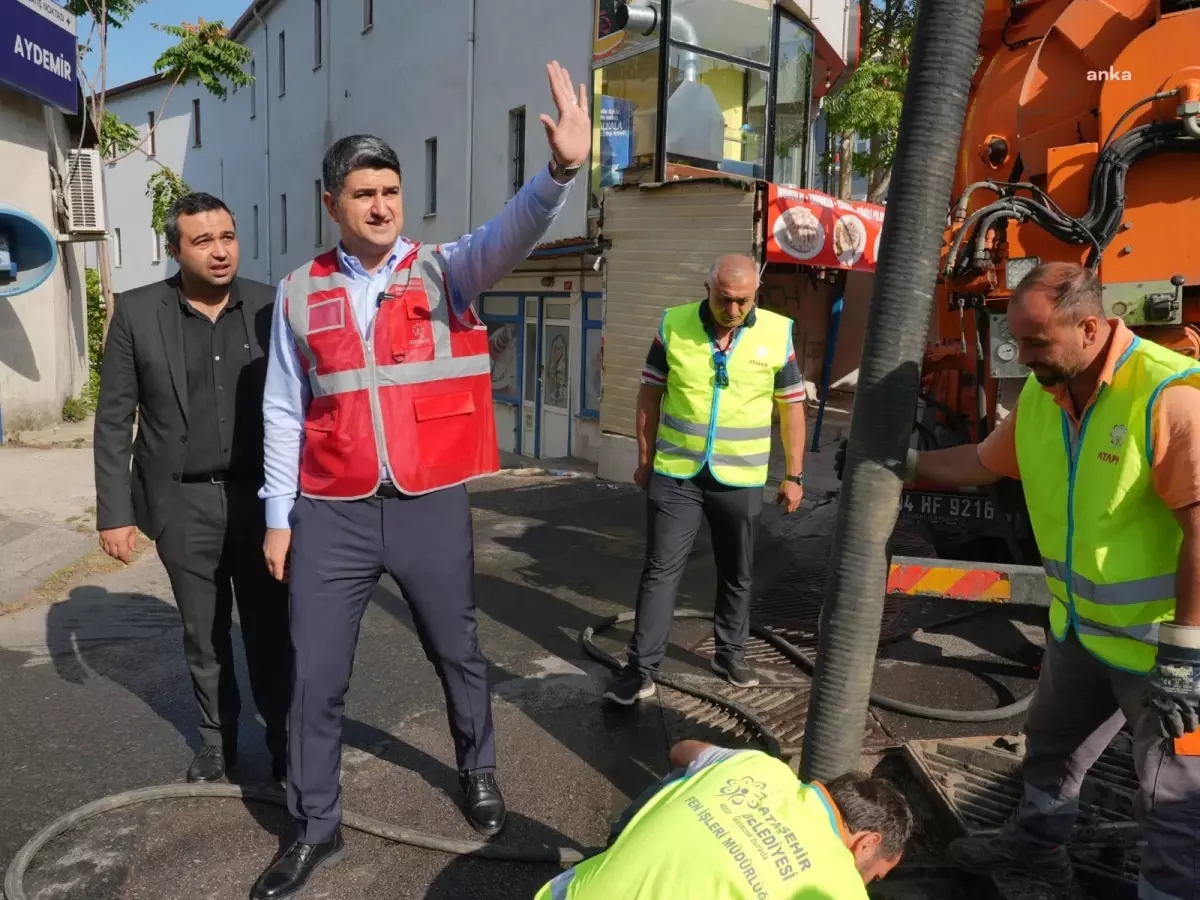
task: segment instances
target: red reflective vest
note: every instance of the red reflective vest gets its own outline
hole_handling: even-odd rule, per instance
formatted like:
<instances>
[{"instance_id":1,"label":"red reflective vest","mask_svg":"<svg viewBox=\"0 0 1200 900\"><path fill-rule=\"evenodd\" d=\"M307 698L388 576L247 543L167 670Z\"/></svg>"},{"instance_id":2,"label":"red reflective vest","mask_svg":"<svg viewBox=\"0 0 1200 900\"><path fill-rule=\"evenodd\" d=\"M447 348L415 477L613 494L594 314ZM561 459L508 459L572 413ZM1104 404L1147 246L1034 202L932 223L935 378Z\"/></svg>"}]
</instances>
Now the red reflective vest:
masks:
<instances>
[{"instance_id":1,"label":"red reflective vest","mask_svg":"<svg viewBox=\"0 0 1200 900\"><path fill-rule=\"evenodd\" d=\"M387 465L397 488L406 494L420 494L452 486L500 469L492 401L487 328L471 314L464 323L452 312L445 259L434 245L418 245L399 263L380 301L374 323L365 341L358 330L349 296L349 280L340 272L335 251L326 252L288 276L285 297L287 315L311 390L300 462L300 494L333 501L360 499L374 495L380 484L381 461Z\"/></svg>"}]
</instances>

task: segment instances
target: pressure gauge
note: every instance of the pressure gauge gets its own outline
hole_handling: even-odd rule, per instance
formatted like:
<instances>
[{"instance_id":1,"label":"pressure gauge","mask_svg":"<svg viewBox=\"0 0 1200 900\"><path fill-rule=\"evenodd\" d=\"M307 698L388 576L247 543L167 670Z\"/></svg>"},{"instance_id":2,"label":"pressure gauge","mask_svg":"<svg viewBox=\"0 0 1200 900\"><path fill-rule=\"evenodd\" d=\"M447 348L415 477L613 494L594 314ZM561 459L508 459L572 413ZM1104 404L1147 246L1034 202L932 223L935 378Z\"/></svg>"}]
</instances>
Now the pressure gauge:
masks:
<instances>
[{"instance_id":1,"label":"pressure gauge","mask_svg":"<svg viewBox=\"0 0 1200 900\"><path fill-rule=\"evenodd\" d=\"M1017 348L1014 342L1009 341L999 344L996 348L996 354L999 360L1006 363L1014 360L1017 356Z\"/></svg>"}]
</instances>

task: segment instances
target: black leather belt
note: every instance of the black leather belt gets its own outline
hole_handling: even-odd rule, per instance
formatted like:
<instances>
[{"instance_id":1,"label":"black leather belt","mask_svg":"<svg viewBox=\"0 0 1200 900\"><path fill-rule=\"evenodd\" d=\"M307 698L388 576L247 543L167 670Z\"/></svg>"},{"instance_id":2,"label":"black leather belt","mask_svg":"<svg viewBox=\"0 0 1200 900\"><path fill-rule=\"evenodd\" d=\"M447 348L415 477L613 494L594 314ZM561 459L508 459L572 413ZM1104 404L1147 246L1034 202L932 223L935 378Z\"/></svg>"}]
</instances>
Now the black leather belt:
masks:
<instances>
[{"instance_id":1,"label":"black leather belt","mask_svg":"<svg viewBox=\"0 0 1200 900\"><path fill-rule=\"evenodd\" d=\"M386 482L382 482L373 497L383 499L396 499L404 496L392 483Z\"/></svg>"},{"instance_id":2,"label":"black leather belt","mask_svg":"<svg viewBox=\"0 0 1200 900\"><path fill-rule=\"evenodd\" d=\"M250 475L225 471L216 472L183 474L179 480L184 483L207 483L220 484L228 482L239 482L252 480Z\"/></svg>"}]
</instances>

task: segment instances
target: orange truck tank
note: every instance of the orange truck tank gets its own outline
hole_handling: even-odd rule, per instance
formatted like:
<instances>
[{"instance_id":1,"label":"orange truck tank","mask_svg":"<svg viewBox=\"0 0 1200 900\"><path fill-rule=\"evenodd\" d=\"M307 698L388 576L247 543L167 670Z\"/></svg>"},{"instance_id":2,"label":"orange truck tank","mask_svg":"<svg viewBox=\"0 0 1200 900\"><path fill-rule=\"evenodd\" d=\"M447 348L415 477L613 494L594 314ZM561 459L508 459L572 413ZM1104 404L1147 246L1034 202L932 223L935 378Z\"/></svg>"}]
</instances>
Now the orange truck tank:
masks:
<instances>
[{"instance_id":1,"label":"orange truck tank","mask_svg":"<svg viewBox=\"0 0 1200 900\"><path fill-rule=\"evenodd\" d=\"M1063 260L1095 265L1103 287L1105 308L1144 337L1200 359L1200 2L1193 0L988 0L957 164L917 419L918 447L931 448L981 440L1011 408L1026 375L1003 323L1008 297L1020 278L1038 263ZM1019 488L1002 485L983 494L915 485L902 496L901 516L923 522L942 556L1031 564L1038 561Z\"/></svg>"}]
</instances>

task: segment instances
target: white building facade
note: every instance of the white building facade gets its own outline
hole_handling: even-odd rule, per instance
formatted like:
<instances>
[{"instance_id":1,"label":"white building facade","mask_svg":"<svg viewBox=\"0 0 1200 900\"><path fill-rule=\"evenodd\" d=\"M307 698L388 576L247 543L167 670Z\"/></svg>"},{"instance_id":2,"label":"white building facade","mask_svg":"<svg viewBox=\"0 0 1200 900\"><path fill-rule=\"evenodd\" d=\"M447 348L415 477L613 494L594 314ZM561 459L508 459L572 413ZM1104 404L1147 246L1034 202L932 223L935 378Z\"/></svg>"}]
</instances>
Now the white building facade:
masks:
<instances>
[{"instance_id":1,"label":"white building facade","mask_svg":"<svg viewBox=\"0 0 1200 900\"><path fill-rule=\"evenodd\" d=\"M415 241L449 242L489 220L550 157L539 114L554 114L544 64L555 58L592 94L595 141L591 172L581 173L566 208L539 249L517 272L479 300L492 337L497 424L502 449L536 458L580 457L594 461L599 453L604 281L599 205L613 172L598 165L613 125L601 125L602 113L632 80L605 53L621 5L610 0L453 0L435 4L398 0L256 0L229 33L253 52L252 83L218 99L193 82L170 87L156 76L108 91L107 108L144 133L156 122L153 145L105 169L111 260L116 293L163 279L174 270L160 239L153 232L146 183L161 163L179 174L192 189L221 196L238 220L242 277L271 284L337 241L337 231L321 205L321 158L332 141L352 133L374 133L393 145L402 161L405 234ZM722 17L742 17L748 7L770 24L776 4L842 59L857 2L840 0L672 0L678 17L690 7L715 38ZM653 50L653 85L659 85L659 38L638 34L625 43L625 49ZM811 137L792 155L811 173ZM725 71L714 91L731 97L732 83ZM663 15L661 3L638 0L635 4ZM754 101L737 94L736 103L749 110ZM644 116L635 129L645 139ZM769 24L761 43L773 41Z\"/></svg>"}]
</instances>

